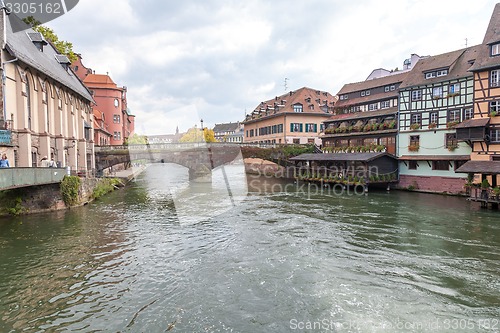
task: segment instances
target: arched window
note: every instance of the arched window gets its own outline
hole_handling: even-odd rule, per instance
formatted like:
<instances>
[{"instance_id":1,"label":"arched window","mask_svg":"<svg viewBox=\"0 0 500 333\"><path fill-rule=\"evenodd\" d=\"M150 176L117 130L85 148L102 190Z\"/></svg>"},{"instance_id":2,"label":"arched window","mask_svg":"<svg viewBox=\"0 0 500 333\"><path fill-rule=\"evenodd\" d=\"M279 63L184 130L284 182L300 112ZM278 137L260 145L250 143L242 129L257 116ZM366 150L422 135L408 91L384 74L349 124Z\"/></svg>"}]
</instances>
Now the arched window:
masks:
<instances>
[{"instance_id":1,"label":"arched window","mask_svg":"<svg viewBox=\"0 0 500 333\"><path fill-rule=\"evenodd\" d=\"M27 128L31 130L32 117L31 106L31 95L30 82L30 78L28 75L25 82L25 89L27 104L27 115L28 119Z\"/></svg>"}]
</instances>

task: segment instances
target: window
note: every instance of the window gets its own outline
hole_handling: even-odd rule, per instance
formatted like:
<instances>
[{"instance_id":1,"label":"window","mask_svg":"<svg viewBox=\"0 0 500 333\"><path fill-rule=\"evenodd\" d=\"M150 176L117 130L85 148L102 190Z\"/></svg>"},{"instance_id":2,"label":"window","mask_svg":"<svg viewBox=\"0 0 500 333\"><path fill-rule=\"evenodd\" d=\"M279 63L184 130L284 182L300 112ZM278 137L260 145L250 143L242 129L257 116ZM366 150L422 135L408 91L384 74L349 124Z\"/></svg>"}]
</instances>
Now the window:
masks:
<instances>
[{"instance_id":1,"label":"window","mask_svg":"<svg viewBox=\"0 0 500 333\"><path fill-rule=\"evenodd\" d=\"M382 102L381 103L380 108L382 109L389 108L390 106L390 101L384 101Z\"/></svg>"},{"instance_id":2,"label":"window","mask_svg":"<svg viewBox=\"0 0 500 333\"><path fill-rule=\"evenodd\" d=\"M113 123L120 123L120 115L118 114L114 114L113 117Z\"/></svg>"},{"instance_id":3,"label":"window","mask_svg":"<svg viewBox=\"0 0 500 333\"><path fill-rule=\"evenodd\" d=\"M395 85L391 85L390 88L391 91L394 91L395 89Z\"/></svg>"},{"instance_id":4,"label":"window","mask_svg":"<svg viewBox=\"0 0 500 333\"><path fill-rule=\"evenodd\" d=\"M500 70L492 70L490 73L490 86L495 87L496 87L500 85Z\"/></svg>"},{"instance_id":5,"label":"window","mask_svg":"<svg viewBox=\"0 0 500 333\"><path fill-rule=\"evenodd\" d=\"M31 107L31 94L30 89L29 78L27 78L26 81L25 85L26 95L27 115L28 119L27 128L30 129L31 129L32 118Z\"/></svg>"},{"instance_id":6,"label":"window","mask_svg":"<svg viewBox=\"0 0 500 333\"><path fill-rule=\"evenodd\" d=\"M425 79L428 79L436 77L436 73L434 72L428 72L430 73L425 73Z\"/></svg>"},{"instance_id":7,"label":"window","mask_svg":"<svg viewBox=\"0 0 500 333\"><path fill-rule=\"evenodd\" d=\"M115 131L113 136L114 140L121 140L121 132L119 132Z\"/></svg>"},{"instance_id":8,"label":"window","mask_svg":"<svg viewBox=\"0 0 500 333\"><path fill-rule=\"evenodd\" d=\"M384 88L384 92L389 92L390 91L390 87L389 86L385 86Z\"/></svg>"},{"instance_id":9,"label":"window","mask_svg":"<svg viewBox=\"0 0 500 333\"><path fill-rule=\"evenodd\" d=\"M369 104L368 110L370 111L377 110L378 108L378 103L372 103L374 104Z\"/></svg>"},{"instance_id":10,"label":"window","mask_svg":"<svg viewBox=\"0 0 500 333\"><path fill-rule=\"evenodd\" d=\"M321 124L320 125L320 132L324 132L325 128L325 124L323 123Z\"/></svg>"},{"instance_id":11,"label":"window","mask_svg":"<svg viewBox=\"0 0 500 333\"><path fill-rule=\"evenodd\" d=\"M293 132L303 132L303 124L299 123L291 123L290 126L290 131Z\"/></svg>"},{"instance_id":12,"label":"window","mask_svg":"<svg viewBox=\"0 0 500 333\"><path fill-rule=\"evenodd\" d=\"M449 87L449 93L452 94L458 94L460 91L460 83L454 83L456 84L451 84Z\"/></svg>"},{"instance_id":13,"label":"window","mask_svg":"<svg viewBox=\"0 0 500 333\"><path fill-rule=\"evenodd\" d=\"M490 113L492 112L496 112L494 113L499 114L500 112L500 101L493 101L491 102L490 103Z\"/></svg>"},{"instance_id":14,"label":"window","mask_svg":"<svg viewBox=\"0 0 500 333\"><path fill-rule=\"evenodd\" d=\"M366 96L369 96L370 94L370 90L367 90L366 92Z\"/></svg>"},{"instance_id":15,"label":"window","mask_svg":"<svg viewBox=\"0 0 500 333\"><path fill-rule=\"evenodd\" d=\"M250 132L250 137L254 137L254 129L251 129Z\"/></svg>"},{"instance_id":16,"label":"window","mask_svg":"<svg viewBox=\"0 0 500 333\"><path fill-rule=\"evenodd\" d=\"M303 108L302 104L295 104L293 107L294 112L298 113L302 113L303 112Z\"/></svg>"},{"instance_id":17,"label":"window","mask_svg":"<svg viewBox=\"0 0 500 333\"><path fill-rule=\"evenodd\" d=\"M348 99L348 95L346 94L342 95L340 95L340 100L347 100Z\"/></svg>"},{"instance_id":18,"label":"window","mask_svg":"<svg viewBox=\"0 0 500 333\"><path fill-rule=\"evenodd\" d=\"M496 143L500 142L500 130L498 129L494 129L490 130L490 142L494 142Z\"/></svg>"},{"instance_id":19,"label":"window","mask_svg":"<svg viewBox=\"0 0 500 333\"><path fill-rule=\"evenodd\" d=\"M420 90L413 90L411 93L411 97L412 101L422 100L421 99L422 95L422 91Z\"/></svg>"},{"instance_id":20,"label":"window","mask_svg":"<svg viewBox=\"0 0 500 333\"><path fill-rule=\"evenodd\" d=\"M439 161L433 161L432 165L432 169L435 170L448 171L449 169L449 161L437 160Z\"/></svg>"},{"instance_id":21,"label":"window","mask_svg":"<svg viewBox=\"0 0 500 333\"><path fill-rule=\"evenodd\" d=\"M314 144L315 143L315 139L308 138L308 144Z\"/></svg>"},{"instance_id":22,"label":"window","mask_svg":"<svg viewBox=\"0 0 500 333\"><path fill-rule=\"evenodd\" d=\"M421 126L421 121L422 119L421 114L417 114L419 113L415 114L412 114L411 117L410 124L420 124Z\"/></svg>"},{"instance_id":23,"label":"window","mask_svg":"<svg viewBox=\"0 0 500 333\"><path fill-rule=\"evenodd\" d=\"M317 131L317 124L309 123L307 124L306 125L306 130L304 131L311 133L316 133Z\"/></svg>"},{"instance_id":24,"label":"window","mask_svg":"<svg viewBox=\"0 0 500 333\"><path fill-rule=\"evenodd\" d=\"M417 170L418 166L418 165L417 161L411 160L409 162L408 168L411 170Z\"/></svg>"},{"instance_id":25,"label":"window","mask_svg":"<svg viewBox=\"0 0 500 333\"><path fill-rule=\"evenodd\" d=\"M283 124L278 124L277 132L279 133L283 133Z\"/></svg>"},{"instance_id":26,"label":"window","mask_svg":"<svg viewBox=\"0 0 500 333\"><path fill-rule=\"evenodd\" d=\"M457 147L458 145L457 136L456 138L456 133L449 133L445 135L446 147L447 148L453 147Z\"/></svg>"},{"instance_id":27,"label":"window","mask_svg":"<svg viewBox=\"0 0 500 333\"><path fill-rule=\"evenodd\" d=\"M409 148L408 146L409 151L418 151L419 147L420 137L419 135L413 135L409 137Z\"/></svg>"},{"instance_id":28,"label":"window","mask_svg":"<svg viewBox=\"0 0 500 333\"><path fill-rule=\"evenodd\" d=\"M429 122L432 123L436 124L437 126L438 122L438 112L431 112L430 115Z\"/></svg>"},{"instance_id":29,"label":"window","mask_svg":"<svg viewBox=\"0 0 500 333\"><path fill-rule=\"evenodd\" d=\"M118 108L119 104L119 100L117 98L116 100L115 98L114 103L115 108Z\"/></svg>"},{"instance_id":30,"label":"window","mask_svg":"<svg viewBox=\"0 0 500 333\"><path fill-rule=\"evenodd\" d=\"M498 44L491 45L491 56L493 56L500 55L500 43L496 43Z\"/></svg>"},{"instance_id":31,"label":"window","mask_svg":"<svg viewBox=\"0 0 500 333\"><path fill-rule=\"evenodd\" d=\"M471 108L465 108L463 112L463 120L465 120L472 119L473 117L473 109Z\"/></svg>"},{"instance_id":32,"label":"window","mask_svg":"<svg viewBox=\"0 0 500 333\"><path fill-rule=\"evenodd\" d=\"M448 70L440 70L436 72L436 76L438 77L445 76L448 74Z\"/></svg>"},{"instance_id":33,"label":"window","mask_svg":"<svg viewBox=\"0 0 500 333\"><path fill-rule=\"evenodd\" d=\"M300 139L293 139L293 144L300 144Z\"/></svg>"},{"instance_id":34,"label":"window","mask_svg":"<svg viewBox=\"0 0 500 333\"><path fill-rule=\"evenodd\" d=\"M362 91L361 93L361 97L364 97L365 95L365 91Z\"/></svg>"},{"instance_id":35,"label":"window","mask_svg":"<svg viewBox=\"0 0 500 333\"><path fill-rule=\"evenodd\" d=\"M441 87L435 87L433 88L432 97L435 98L439 98L443 97L443 88Z\"/></svg>"},{"instance_id":36,"label":"window","mask_svg":"<svg viewBox=\"0 0 500 333\"><path fill-rule=\"evenodd\" d=\"M460 110L452 110L448 111L448 121L451 122L460 122Z\"/></svg>"}]
</instances>

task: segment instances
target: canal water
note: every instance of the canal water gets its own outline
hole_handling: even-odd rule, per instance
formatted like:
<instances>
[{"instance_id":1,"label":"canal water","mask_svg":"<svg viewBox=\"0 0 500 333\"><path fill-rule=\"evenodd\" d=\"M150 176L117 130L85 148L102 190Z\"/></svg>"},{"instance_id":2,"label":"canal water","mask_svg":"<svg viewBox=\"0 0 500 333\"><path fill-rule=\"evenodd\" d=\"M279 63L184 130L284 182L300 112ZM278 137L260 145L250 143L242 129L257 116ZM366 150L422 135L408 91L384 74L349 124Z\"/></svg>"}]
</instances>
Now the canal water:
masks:
<instances>
[{"instance_id":1,"label":"canal water","mask_svg":"<svg viewBox=\"0 0 500 333\"><path fill-rule=\"evenodd\" d=\"M245 182L230 166L214 175L214 185L188 183L187 170L174 164L152 165L129 186L87 206L62 212L0 220L0 332L500 332L500 214L482 209L462 198L402 192L371 192L366 195L311 187L252 176Z\"/></svg>"}]
</instances>

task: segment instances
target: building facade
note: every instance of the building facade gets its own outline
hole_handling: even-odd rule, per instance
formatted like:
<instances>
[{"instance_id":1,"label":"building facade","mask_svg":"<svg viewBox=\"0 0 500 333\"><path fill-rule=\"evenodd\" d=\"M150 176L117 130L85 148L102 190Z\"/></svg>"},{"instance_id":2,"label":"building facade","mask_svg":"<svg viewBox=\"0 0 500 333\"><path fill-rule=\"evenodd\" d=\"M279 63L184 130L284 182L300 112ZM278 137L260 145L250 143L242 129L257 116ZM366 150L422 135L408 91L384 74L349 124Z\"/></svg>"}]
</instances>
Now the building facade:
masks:
<instances>
[{"instance_id":1,"label":"building facade","mask_svg":"<svg viewBox=\"0 0 500 333\"><path fill-rule=\"evenodd\" d=\"M396 156L397 121L398 103L398 88L408 74L408 70L398 73L392 73L388 75L360 82L347 84L338 92L339 100L334 107L335 115L325 121L325 130L322 139L323 151L328 152L348 152L385 151Z\"/></svg>"},{"instance_id":2,"label":"building facade","mask_svg":"<svg viewBox=\"0 0 500 333\"><path fill-rule=\"evenodd\" d=\"M242 143L243 137L235 134L241 133L242 125L238 121L233 123L227 123L215 124L214 128L213 128L215 140L218 142L227 142Z\"/></svg>"},{"instance_id":3,"label":"building facade","mask_svg":"<svg viewBox=\"0 0 500 333\"><path fill-rule=\"evenodd\" d=\"M321 144L319 137L320 132L322 131L323 121L327 120L333 113L333 107L336 101L336 97L332 96L330 93L305 87L299 89L260 103L251 114L247 115L244 123L244 142L253 143L288 144Z\"/></svg>"},{"instance_id":4,"label":"building facade","mask_svg":"<svg viewBox=\"0 0 500 333\"><path fill-rule=\"evenodd\" d=\"M119 87L111 78L108 74L95 74L91 69L84 66L82 62L81 56L78 56L78 60L71 65L74 71L92 93L96 103L96 107L103 115L104 126L111 135L108 145L123 145L134 132L135 124L135 116L129 111L127 100L127 87ZM100 145L100 142L95 143Z\"/></svg>"},{"instance_id":5,"label":"building facade","mask_svg":"<svg viewBox=\"0 0 500 333\"><path fill-rule=\"evenodd\" d=\"M458 140L468 144L472 149L471 160L463 170L471 174L477 174L479 181L487 180L492 187L500 186L500 178L498 174L500 170L500 4L496 4L482 44L478 47L477 56L470 70L473 76L473 89L474 99L472 119L458 126L457 131Z\"/></svg>"},{"instance_id":6,"label":"building facade","mask_svg":"<svg viewBox=\"0 0 500 333\"><path fill-rule=\"evenodd\" d=\"M474 82L470 67L477 55L478 47L467 48L430 57L420 60L400 88L398 155L400 162L400 186L405 188L410 186L421 191L444 192L455 194L464 192L465 175L456 173L457 169L470 159L471 148L463 142L458 142L455 127L463 121L473 117Z\"/></svg>"},{"instance_id":7,"label":"building facade","mask_svg":"<svg viewBox=\"0 0 500 333\"><path fill-rule=\"evenodd\" d=\"M0 152L7 154L11 167L41 167L41 158L46 157L51 158L61 167L69 167L80 172L95 169L94 147L92 123L93 117L91 106L93 100L90 93L70 68L70 62L67 57L59 54L51 44L46 42L41 34L29 29L13 34L10 24L11 17L2 10L0 14L0 29L7 29L0 34L2 47L0 51L2 74L4 79L0 90L2 102L0 116L0 125L2 132L0 143Z\"/></svg>"}]
</instances>

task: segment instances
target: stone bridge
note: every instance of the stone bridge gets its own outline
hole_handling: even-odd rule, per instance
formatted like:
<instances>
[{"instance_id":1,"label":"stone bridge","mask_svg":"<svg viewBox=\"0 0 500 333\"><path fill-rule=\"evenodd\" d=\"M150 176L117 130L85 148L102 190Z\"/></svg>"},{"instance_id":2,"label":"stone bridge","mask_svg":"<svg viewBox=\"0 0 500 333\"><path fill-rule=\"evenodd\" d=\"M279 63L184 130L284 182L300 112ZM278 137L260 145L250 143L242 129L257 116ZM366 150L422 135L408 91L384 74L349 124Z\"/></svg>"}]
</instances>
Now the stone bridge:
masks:
<instances>
[{"instance_id":1,"label":"stone bridge","mask_svg":"<svg viewBox=\"0 0 500 333\"><path fill-rule=\"evenodd\" d=\"M211 171L220 166L230 163L241 157L241 147L239 144L219 143L175 143L173 144L153 144L137 145L96 147L96 168L98 172L118 164L127 163L139 160L145 160L152 163L174 163L188 168L190 180L197 181L211 181Z\"/></svg>"}]
</instances>

